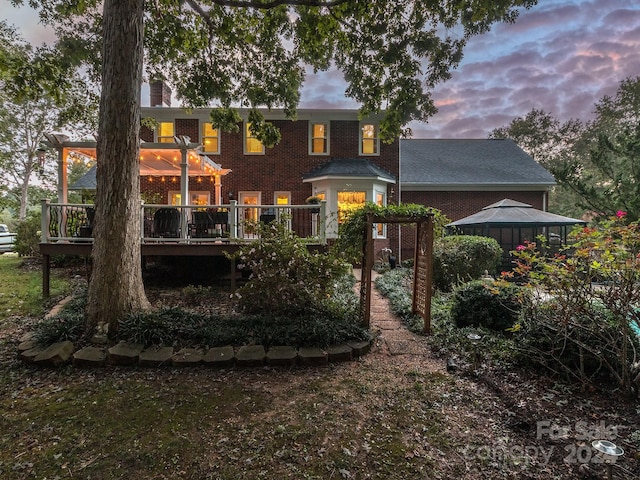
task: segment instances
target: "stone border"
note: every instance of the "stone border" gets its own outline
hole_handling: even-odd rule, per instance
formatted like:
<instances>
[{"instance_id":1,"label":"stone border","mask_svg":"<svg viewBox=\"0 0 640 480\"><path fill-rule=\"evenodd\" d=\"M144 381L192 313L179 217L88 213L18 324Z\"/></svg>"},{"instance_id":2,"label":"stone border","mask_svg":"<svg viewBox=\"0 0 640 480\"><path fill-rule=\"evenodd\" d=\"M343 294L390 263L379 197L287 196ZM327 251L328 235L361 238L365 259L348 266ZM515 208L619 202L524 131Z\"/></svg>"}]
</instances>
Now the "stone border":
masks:
<instances>
[{"instance_id":1,"label":"stone border","mask_svg":"<svg viewBox=\"0 0 640 480\"><path fill-rule=\"evenodd\" d=\"M142 345L131 344L123 341L111 347L92 345L76 350L72 342L66 341L43 347L36 345L28 333L22 338L18 348L19 358L26 363L50 367L58 367L71 362L74 367L87 368L110 366L169 367L207 366L221 368L237 368L272 366L318 366L354 360L366 354L370 351L373 340L352 342L323 349L306 347L298 349L290 346L276 346L266 349L261 345L247 345L239 347L228 346L203 349L193 348L183 348L176 351L173 347L153 346L146 348Z\"/></svg>"},{"instance_id":2,"label":"stone border","mask_svg":"<svg viewBox=\"0 0 640 480\"><path fill-rule=\"evenodd\" d=\"M111 347L106 346L107 339L104 326L99 328L97 333L92 340L92 345L77 350L71 341L58 342L47 347L37 345L30 332L23 335L18 346L18 354L21 361L30 364L51 367L59 367L70 362L74 367L87 368L110 366L170 367L180 367L204 365L217 368L279 366L318 366L354 360L370 352L374 338L364 341L356 341L330 347L326 349L307 347L296 349L291 346L274 346L267 349L263 345L228 346L208 348L183 348L177 351L172 347L154 345L147 348L122 341ZM45 317L49 317L58 313L73 298L69 295L56 305Z\"/></svg>"}]
</instances>

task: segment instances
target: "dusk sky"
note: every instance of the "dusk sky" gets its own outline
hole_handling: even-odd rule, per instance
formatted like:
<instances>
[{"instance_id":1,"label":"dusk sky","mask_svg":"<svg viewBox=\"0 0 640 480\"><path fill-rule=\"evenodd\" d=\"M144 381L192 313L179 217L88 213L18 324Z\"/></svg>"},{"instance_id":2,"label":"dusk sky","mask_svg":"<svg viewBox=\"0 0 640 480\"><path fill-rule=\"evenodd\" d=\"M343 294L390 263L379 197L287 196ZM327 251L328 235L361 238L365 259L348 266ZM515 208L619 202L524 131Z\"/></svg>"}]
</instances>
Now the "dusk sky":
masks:
<instances>
[{"instance_id":1,"label":"dusk sky","mask_svg":"<svg viewBox=\"0 0 640 480\"><path fill-rule=\"evenodd\" d=\"M640 76L640 0L540 0L534 8L522 12L515 24L496 24L489 33L470 40L462 62L450 80L436 87L434 96L439 112L426 124L411 124L415 138L486 138L492 129L509 123L514 117L526 115L533 108L542 109L563 121L572 118L590 120L596 102L605 95L614 95L623 78ZM303 91L301 108L358 108L357 104L344 97L344 83L340 72L326 72L316 76L309 75ZM40 44L45 38L32 10L25 7L15 10L7 0L0 0L1 16L19 28L23 36L33 44ZM143 99L148 101L148 95L143 94Z\"/></svg>"}]
</instances>

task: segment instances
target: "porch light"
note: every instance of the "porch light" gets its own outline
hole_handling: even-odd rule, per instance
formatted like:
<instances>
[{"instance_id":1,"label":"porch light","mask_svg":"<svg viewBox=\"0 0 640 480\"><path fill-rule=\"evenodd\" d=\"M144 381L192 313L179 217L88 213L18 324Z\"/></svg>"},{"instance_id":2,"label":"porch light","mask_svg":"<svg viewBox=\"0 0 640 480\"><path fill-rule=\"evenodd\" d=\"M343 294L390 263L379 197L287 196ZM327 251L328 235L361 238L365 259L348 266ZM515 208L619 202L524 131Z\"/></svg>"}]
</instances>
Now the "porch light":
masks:
<instances>
[{"instance_id":1,"label":"porch light","mask_svg":"<svg viewBox=\"0 0 640 480\"><path fill-rule=\"evenodd\" d=\"M45 159L46 149L41 146L36 150L36 157L37 157L40 168L43 168L44 166Z\"/></svg>"}]
</instances>

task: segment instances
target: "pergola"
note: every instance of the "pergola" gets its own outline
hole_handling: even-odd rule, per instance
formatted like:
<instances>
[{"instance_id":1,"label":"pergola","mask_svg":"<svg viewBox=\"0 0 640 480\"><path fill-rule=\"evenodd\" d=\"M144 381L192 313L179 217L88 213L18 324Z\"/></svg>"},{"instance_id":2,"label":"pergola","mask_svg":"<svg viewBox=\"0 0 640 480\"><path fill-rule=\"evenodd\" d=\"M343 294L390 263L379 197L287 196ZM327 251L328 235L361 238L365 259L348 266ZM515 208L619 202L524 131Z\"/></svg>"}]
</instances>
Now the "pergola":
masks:
<instances>
[{"instance_id":1,"label":"pergola","mask_svg":"<svg viewBox=\"0 0 640 480\"><path fill-rule=\"evenodd\" d=\"M195 143L191 143L189 137L181 136L174 139L176 143L153 143L141 142L139 159L140 165L140 176L177 177L181 178L181 198L184 205L188 200L188 178L192 176L211 176L215 178L215 204L221 204L221 177L227 175L232 170L223 168L207 156L202 154L199 149L200 145ZM65 135L55 134L46 134L48 145L56 149L58 153L58 203L67 203L67 194L69 189L67 177L67 165L69 157L73 155L96 159L96 141L87 141L71 142ZM83 180L81 188L95 188L95 169Z\"/></svg>"}]
</instances>

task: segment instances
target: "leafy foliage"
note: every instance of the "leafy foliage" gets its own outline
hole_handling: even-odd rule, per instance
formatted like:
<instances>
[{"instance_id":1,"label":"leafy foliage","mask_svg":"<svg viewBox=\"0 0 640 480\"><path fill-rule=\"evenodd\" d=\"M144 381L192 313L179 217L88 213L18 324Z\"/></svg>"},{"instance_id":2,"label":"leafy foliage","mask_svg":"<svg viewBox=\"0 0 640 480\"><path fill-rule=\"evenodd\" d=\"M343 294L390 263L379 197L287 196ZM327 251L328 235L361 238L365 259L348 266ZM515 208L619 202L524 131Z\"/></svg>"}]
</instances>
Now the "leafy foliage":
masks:
<instances>
[{"instance_id":1,"label":"leafy foliage","mask_svg":"<svg viewBox=\"0 0 640 480\"><path fill-rule=\"evenodd\" d=\"M29 212L29 215L23 220L18 223L16 230L16 238L14 246L14 250L21 256L39 256L39 249L41 222L41 215L40 211Z\"/></svg>"},{"instance_id":2,"label":"leafy foliage","mask_svg":"<svg viewBox=\"0 0 640 480\"><path fill-rule=\"evenodd\" d=\"M19 204L18 217L24 219L29 205L29 183L35 178L46 185L52 183L56 164L53 152L43 154L50 161L40 161L38 150L45 139L44 134L72 126L80 134L94 129L97 98L88 88L80 74L76 75L62 59L58 52L48 47L33 48L17 36L16 32L3 21L0 26L0 173L8 186L18 193Z\"/></svg>"},{"instance_id":3,"label":"leafy foliage","mask_svg":"<svg viewBox=\"0 0 640 480\"><path fill-rule=\"evenodd\" d=\"M484 273L495 274L497 269L501 262L502 249L496 240L488 237L464 235L448 236L437 240L434 244L433 269L433 281L435 288L445 291L449 291L457 283L480 278Z\"/></svg>"},{"instance_id":4,"label":"leafy foliage","mask_svg":"<svg viewBox=\"0 0 640 480\"><path fill-rule=\"evenodd\" d=\"M323 302L339 287L337 280L347 273L348 265L333 256L316 252L310 252L304 242L286 227L286 219L281 219L267 224L259 223L253 227L260 238L239 249L231 258L240 262L238 267L251 273L248 282L237 290L237 294L240 310L251 315L266 312L275 316L285 315L298 316L323 311L326 306Z\"/></svg>"},{"instance_id":5,"label":"leafy foliage","mask_svg":"<svg viewBox=\"0 0 640 480\"><path fill-rule=\"evenodd\" d=\"M516 285L504 282L489 282L477 280L457 286L453 293L451 311L451 316L457 327L482 326L492 330L502 331L513 327L517 321L521 307L519 300L519 289Z\"/></svg>"},{"instance_id":6,"label":"leafy foliage","mask_svg":"<svg viewBox=\"0 0 640 480\"><path fill-rule=\"evenodd\" d=\"M363 236L365 231L367 215L371 213L382 217L406 217L410 219L420 219L429 214L434 214L434 238L444 236L445 226L450 220L437 209L431 208L416 204L406 204L379 206L368 201L364 206L354 211L339 228L339 237L331 249L347 261L354 263L360 262L362 258Z\"/></svg>"},{"instance_id":7,"label":"leafy foliage","mask_svg":"<svg viewBox=\"0 0 640 480\"><path fill-rule=\"evenodd\" d=\"M626 224L624 211L595 228L584 228L573 231L573 244L563 252L552 257L545 257L541 252L545 245L527 244L516 253L517 265L514 273L529 281L535 292L540 292L540 296L525 302L523 321L524 338L521 346L525 359L584 383L596 384L612 380L621 388L629 392L638 392L638 333L640 329L640 228L637 223Z\"/></svg>"},{"instance_id":8,"label":"leafy foliage","mask_svg":"<svg viewBox=\"0 0 640 480\"><path fill-rule=\"evenodd\" d=\"M553 171L557 179L569 187L578 194L584 207L600 215L612 215L619 210L626 211L629 219L634 221L640 219L640 172L637 167L640 160L640 124L633 127L628 127L618 133L609 135L602 133L598 133L596 145L590 150L590 162L591 168L585 170L583 161L578 160L568 161L557 167Z\"/></svg>"},{"instance_id":9,"label":"leafy foliage","mask_svg":"<svg viewBox=\"0 0 640 480\"><path fill-rule=\"evenodd\" d=\"M626 211L630 220L640 219L640 205L637 201L638 195L638 171L636 167L640 153L640 133L638 125L640 118L640 77L630 77L621 82L614 97L605 96L595 104L596 120L584 123L578 120L570 120L562 124L550 114L534 109L524 118L518 117L507 126L494 130L490 136L494 138L511 138L537 161L550 170L558 181L558 185L551 194L550 209L558 213L578 218L587 213L594 217L605 219L620 210Z\"/></svg>"}]
</instances>

